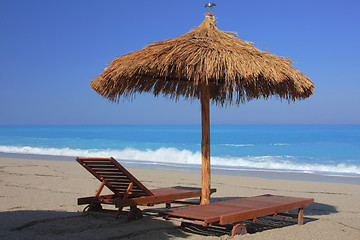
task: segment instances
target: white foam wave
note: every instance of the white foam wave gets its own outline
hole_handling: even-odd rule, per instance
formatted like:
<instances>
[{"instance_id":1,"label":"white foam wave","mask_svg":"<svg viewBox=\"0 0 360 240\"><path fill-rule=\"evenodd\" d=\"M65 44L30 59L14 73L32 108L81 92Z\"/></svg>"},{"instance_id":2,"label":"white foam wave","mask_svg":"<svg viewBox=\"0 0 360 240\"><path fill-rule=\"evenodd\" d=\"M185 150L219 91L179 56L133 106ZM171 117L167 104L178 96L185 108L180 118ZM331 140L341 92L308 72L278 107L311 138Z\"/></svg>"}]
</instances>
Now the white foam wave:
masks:
<instances>
[{"instance_id":1,"label":"white foam wave","mask_svg":"<svg viewBox=\"0 0 360 240\"><path fill-rule=\"evenodd\" d=\"M81 149L59 148L44 148L24 146L23 147L13 146L0 146L0 152L9 153L31 154L44 155L67 156L92 157L112 157L125 160L135 160L152 162L157 163L180 164L201 165L201 152L192 152L188 150L181 150L174 148L161 148L154 150L150 149L142 150L131 148L126 148L121 150L111 149ZM241 169L242 168L247 168L265 170L295 171L312 173L355 174L360 175L360 167L355 165L341 164L337 164L327 165L323 164L297 163L295 158L290 156L257 156L235 157L226 157L212 156L211 160L211 164L217 166Z\"/></svg>"},{"instance_id":2,"label":"white foam wave","mask_svg":"<svg viewBox=\"0 0 360 240\"><path fill-rule=\"evenodd\" d=\"M272 144L270 145L277 146L288 146L291 144L283 143L274 143L276 144Z\"/></svg>"},{"instance_id":3,"label":"white foam wave","mask_svg":"<svg viewBox=\"0 0 360 240\"><path fill-rule=\"evenodd\" d=\"M253 144L219 144L223 146L240 147L252 147L256 145Z\"/></svg>"},{"instance_id":4,"label":"white foam wave","mask_svg":"<svg viewBox=\"0 0 360 240\"><path fill-rule=\"evenodd\" d=\"M281 170L279 171L293 171L307 173L323 173L352 174L356 174L360 175L360 167L354 165L338 164L331 165L319 164L303 164L305 163L300 164L290 160L286 160L286 158L292 159L291 157L277 156L259 156L257 157L249 156L247 157L235 158L229 157L224 160L224 158L212 157L212 164L216 165L234 167L240 167L254 169ZM226 164L223 163L226 161Z\"/></svg>"},{"instance_id":5,"label":"white foam wave","mask_svg":"<svg viewBox=\"0 0 360 240\"><path fill-rule=\"evenodd\" d=\"M160 148L156 150L147 149L145 150L140 150L132 148L126 148L122 150L108 149L82 149L60 148L44 148L25 146L21 147L13 146L0 146L0 152L8 153L31 154L43 155L64 156L92 157L102 157L113 156L111 157L127 160L136 160L158 162L174 163L185 164L201 164L201 156L200 152L194 153L188 150L179 150L175 148Z\"/></svg>"}]
</instances>

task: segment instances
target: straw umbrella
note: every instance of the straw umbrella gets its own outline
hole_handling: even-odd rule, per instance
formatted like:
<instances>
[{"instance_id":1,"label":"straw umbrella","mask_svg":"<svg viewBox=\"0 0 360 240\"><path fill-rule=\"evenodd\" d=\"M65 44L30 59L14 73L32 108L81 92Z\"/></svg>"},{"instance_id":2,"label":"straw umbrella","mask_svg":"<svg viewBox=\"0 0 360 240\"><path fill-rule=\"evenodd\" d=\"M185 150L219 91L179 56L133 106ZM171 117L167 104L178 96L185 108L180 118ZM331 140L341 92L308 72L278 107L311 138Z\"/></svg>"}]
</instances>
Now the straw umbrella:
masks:
<instances>
[{"instance_id":1,"label":"straw umbrella","mask_svg":"<svg viewBox=\"0 0 360 240\"><path fill-rule=\"evenodd\" d=\"M199 99L201 103L202 127L202 204L208 204L210 200L210 125L209 108L210 102L221 106L234 104L238 105L251 99L266 98L274 95L282 99L290 100L304 99L310 96L315 90L313 84L304 74L292 67L290 59L262 51L254 47L252 43L241 40L232 34L219 30L216 26L214 14L206 12L204 21L196 28L181 36L151 44L141 50L132 52L117 58L108 64L107 68L97 77L91 81L90 85L99 94L113 102L117 102L121 99L131 98L136 93L150 92L157 96L162 95L178 101L179 97L190 99Z\"/></svg>"}]
</instances>

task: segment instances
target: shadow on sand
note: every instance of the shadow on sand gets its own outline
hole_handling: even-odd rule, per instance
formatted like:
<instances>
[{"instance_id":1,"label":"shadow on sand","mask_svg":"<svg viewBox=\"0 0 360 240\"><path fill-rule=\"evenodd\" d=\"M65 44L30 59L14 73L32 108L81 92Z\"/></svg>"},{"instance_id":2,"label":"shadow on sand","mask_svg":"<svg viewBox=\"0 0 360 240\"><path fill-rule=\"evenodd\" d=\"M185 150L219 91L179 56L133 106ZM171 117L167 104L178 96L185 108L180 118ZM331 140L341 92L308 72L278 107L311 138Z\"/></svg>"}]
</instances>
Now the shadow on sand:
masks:
<instances>
[{"instance_id":1,"label":"shadow on sand","mask_svg":"<svg viewBox=\"0 0 360 240\"><path fill-rule=\"evenodd\" d=\"M145 234L147 239L159 239L186 238L193 234L205 236L220 236L227 235L231 232L232 226L210 227L207 228L190 224L185 224L181 227L173 222L164 220L158 216L158 208L143 210L144 218L130 222L127 221L126 213L118 219L114 219L114 214L104 213L89 213L69 212L47 211L16 211L0 212L0 239L8 240L13 239L102 239L110 240L125 239L143 239ZM242 222L246 227L249 234L267 230L286 227L297 224L297 219L277 217L263 217L254 221L246 221ZM333 214L338 212L334 206L320 203L314 203L304 209L304 223L315 221L318 219L310 216L328 215ZM236 198L212 198L213 202L235 199ZM291 212L296 214L296 211Z\"/></svg>"},{"instance_id":2,"label":"shadow on sand","mask_svg":"<svg viewBox=\"0 0 360 240\"><path fill-rule=\"evenodd\" d=\"M108 240L125 239L144 239L144 234L146 234L146 238L153 239L171 239L176 237L183 238L187 238L188 234L180 230L180 228L173 223L162 219L153 214L145 213L143 219L128 222L126 216L122 216L118 219L115 219L113 214L105 213L85 213L67 212L45 211L11 211L0 213L0 239L4 240L17 239L104 239Z\"/></svg>"}]
</instances>

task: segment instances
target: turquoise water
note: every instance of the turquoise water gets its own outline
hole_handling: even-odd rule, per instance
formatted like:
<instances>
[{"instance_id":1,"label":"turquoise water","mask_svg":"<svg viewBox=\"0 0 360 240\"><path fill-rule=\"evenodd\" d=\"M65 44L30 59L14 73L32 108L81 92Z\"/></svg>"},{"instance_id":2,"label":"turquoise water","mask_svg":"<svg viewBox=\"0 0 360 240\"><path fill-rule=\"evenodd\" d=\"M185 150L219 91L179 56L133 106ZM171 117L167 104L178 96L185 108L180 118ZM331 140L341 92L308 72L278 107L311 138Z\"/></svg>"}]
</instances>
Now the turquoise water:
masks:
<instances>
[{"instance_id":1,"label":"turquoise water","mask_svg":"<svg viewBox=\"0 0 360 240\"><path fill-rule=\"evenodd\" d=\"M311 173L323 175L348 176L360 177L360 125L219 125L211 126L211 161L213 168L228 170L250 170L305 173ZM0 126L0 152L8 154L27 154L60 156L109 157L154 165L199 166L201 162L201 126Z\"/></svg>"}]
</instances>

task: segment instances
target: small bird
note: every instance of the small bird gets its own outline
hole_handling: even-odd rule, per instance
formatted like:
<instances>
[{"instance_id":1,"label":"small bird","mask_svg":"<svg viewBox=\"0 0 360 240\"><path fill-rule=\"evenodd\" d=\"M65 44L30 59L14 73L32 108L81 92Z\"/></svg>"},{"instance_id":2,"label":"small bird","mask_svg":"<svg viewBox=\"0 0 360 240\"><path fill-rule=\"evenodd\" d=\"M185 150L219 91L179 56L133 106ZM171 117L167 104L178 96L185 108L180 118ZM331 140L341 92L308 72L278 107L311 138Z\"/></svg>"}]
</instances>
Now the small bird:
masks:
<instances>
[{"instance_id":1,"label":"small bird","mask_svg":"<svg viewBox=\"0 0 360 240\"><path fill-rule=\"evenodd\" d=\"M207 3L205 6L208 10L209 13L213 13L213 7L217 5L214 3Z\"/></svg>"},{"instance_id":2,"label":"small bird","mask_svg":"<svg viewBox=\"0 0 360 240\"><path fill-rule=\"evenodd\" d=\"M204 6L207 8L211 8L217 5L214 3L208 3Z\"/></svg>"}]
</instances>

